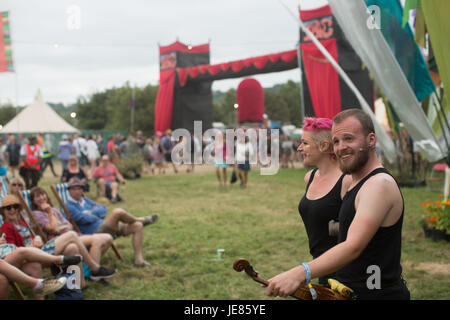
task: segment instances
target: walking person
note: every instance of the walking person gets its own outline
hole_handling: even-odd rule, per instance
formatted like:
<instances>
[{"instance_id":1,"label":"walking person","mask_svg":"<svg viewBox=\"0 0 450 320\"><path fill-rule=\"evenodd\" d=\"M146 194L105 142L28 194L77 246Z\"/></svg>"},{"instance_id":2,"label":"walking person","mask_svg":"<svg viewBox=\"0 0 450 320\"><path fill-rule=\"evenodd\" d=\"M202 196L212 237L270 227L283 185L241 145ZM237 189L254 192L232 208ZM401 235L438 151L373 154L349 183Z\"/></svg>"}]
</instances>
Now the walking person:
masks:
<instances>
[{"instance_id":1,"label":"walking person","mask_svg":"<svg viewBox=\"0 0 450 320\"><path fill-rule=\"evenodd\" d=\"M226 187L227 183L227 170L228 166L226 162L227 156L226 142L223 134L221 133L216 135L216 139L214 143L214 161L216 174L220 187Z\"/></svg>"},{"instance_id":2,"label":"walking person","mask_svg":"<svg viewBox=\"0 0 450 320\"><path fill-rule=\"evenodd\" d=\"M20 169L20 174L24 180L26 185L27 190L33 188L31 187L37 186L40 178L40 164L42 156L42 150L37 143L37 138L31 135L28 139L29 142L25 144L21 147L20 154L22 159L22 163Z\"/></svg>"},{"instance_id":3,"label":"walking person","mask_svg":"<svg viewBox=\"0 0 450 320\"><path fill-rule=\"evenodd\" d=\"M71 141L69 141L69 137L65 134L64 134L61 141L59 142L58 147L58 158L61 162L62 166L61 176L62 174L66 168L68 163L71 156L74 152L74 148Z\"/></svg>"},{"instance_id":4,"label":"walking person","mask_svg":"<svg viewBox=\"0 0 450 320\"><path fill-rule=\"evenodd\" d=\"M6 158L7 158L12 177L15 178L16 176L16 171L18 170L20 162L20 152L21 146L17 141L16 137L13 135L8 136L8 141L6 149Z\"/></svg>"}]
</instances>

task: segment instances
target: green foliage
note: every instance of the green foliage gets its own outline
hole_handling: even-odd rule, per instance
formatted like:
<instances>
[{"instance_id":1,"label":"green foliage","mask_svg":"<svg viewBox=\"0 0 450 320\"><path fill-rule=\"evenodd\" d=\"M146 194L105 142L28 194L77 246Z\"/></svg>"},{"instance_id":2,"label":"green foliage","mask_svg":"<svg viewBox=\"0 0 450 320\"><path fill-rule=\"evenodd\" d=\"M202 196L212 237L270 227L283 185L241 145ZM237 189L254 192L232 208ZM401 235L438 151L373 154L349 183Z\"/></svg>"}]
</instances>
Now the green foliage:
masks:
<instances>
[{"instance_id":1,"label":"green foliage","mask_svg":"<svg viewBox=\"0 0 450 320\"><path fill-rule=\"evenodd\" d=\"M128 82L123 87L107 89L106 91L95 93L87 98L79 98L76 105L76 109L78 121L78 128L83 129L99 130L106 129L113 129L130 130L131 126L131 108L130 108L133 91L135 89L135 96L136 104L134 120L135 118L134 128L138 128L148 135L153 134L154 126L154 111L156 98L158 87L150 85L142 88L131 88Z\"/></svg>"},{"instance_id":2,"label":"green foliage","mask_svg":"<svg viewBox=\"0 0 450 320\"><path fill-rule=\"evenodd\" d=\"M19 110L12 105L10 104L6 104L8 105L0 105L0 124L3 125L7 124L10 120L14 118L19 112Z\"/></svg>"},{"instance_id":3,"label":"green foliage","mask_svg":"<svg viewBox=\"0 0 450 320\"><path fill-rule=\"evenodd\" d=\"M141 176L143 168L144 162L141 155L136 153L129 156L120 158L117 164L117 168L123 177L127 179L133 179L137 177Z\"/></svg>"}]
</instances>

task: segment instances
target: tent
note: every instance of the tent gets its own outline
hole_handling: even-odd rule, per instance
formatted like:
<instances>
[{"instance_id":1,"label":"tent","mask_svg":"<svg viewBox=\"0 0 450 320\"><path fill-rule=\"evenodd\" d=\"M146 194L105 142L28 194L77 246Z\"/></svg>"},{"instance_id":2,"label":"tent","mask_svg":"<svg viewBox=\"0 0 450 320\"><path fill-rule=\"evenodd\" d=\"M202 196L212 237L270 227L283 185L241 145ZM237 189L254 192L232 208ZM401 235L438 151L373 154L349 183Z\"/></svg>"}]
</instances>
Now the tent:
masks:
<instances>
[{"instance_id":1,"label":"tent","mask_svg":"<svg viewBox=\"0 0 450 320\"><path fill-rule=\"evenodd\" d=\"M0 133L4 134L9 133L36 133L40 132L51 133L79 133L79 130L68 123L63 119L47 104L43 101L40 89L36 95L34 101L30 104L18 114L3 127Z\"/></svg>"}]
</instances>

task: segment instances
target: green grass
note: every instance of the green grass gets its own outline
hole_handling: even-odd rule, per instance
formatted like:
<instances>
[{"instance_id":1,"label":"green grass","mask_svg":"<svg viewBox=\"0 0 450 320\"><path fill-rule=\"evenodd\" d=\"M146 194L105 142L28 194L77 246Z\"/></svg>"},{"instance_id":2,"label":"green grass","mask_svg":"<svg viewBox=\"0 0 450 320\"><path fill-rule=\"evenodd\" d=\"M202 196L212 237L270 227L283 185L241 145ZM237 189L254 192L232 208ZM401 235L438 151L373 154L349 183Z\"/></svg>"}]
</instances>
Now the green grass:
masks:
<instances>
[{"instance_id":1,"label":"green grass","mask_svg":"<svg viewBox=\"0 0 450 320\"><path fill-rule=\"evenodd\" d=\"M144 243L145 258L155 266L151 270L133 267L133 253L130 237L114 240L125 260L121 263L109 249L101 263L118 268L118 274L110 280L112 286L106 287L89 281L90 289L85 292L85 299L230 299L267 299L262 288L243 273L238 273L231 268L235 259L243 257L249 260L262 277L268 279L281 272L310 259L307 236L297 209L298 203L304 192L303 177L306 171L302 169L283 169L273 176L262 176L257 169L250 172L248 189L243 190L236 184L220 190L214 172L156 176L148 176L132 181L121 187L120 194L126 200L118 205L139 217L155 212L161 214L158 222L145 228ZM402 189L406 204L402 253L403 275L407 282L413 299L450 299L449 286L450 244L445 242L433 242L424 238L419 222L422 211L421 202L437 199L437 194L422 189ZM225 257L223 261L214 261L218 248L225 248ZM423 267L435 262L442 267L438 270ZM46 188L56 180L47 179L41 183Z\"/></svg>"}]
</instances>

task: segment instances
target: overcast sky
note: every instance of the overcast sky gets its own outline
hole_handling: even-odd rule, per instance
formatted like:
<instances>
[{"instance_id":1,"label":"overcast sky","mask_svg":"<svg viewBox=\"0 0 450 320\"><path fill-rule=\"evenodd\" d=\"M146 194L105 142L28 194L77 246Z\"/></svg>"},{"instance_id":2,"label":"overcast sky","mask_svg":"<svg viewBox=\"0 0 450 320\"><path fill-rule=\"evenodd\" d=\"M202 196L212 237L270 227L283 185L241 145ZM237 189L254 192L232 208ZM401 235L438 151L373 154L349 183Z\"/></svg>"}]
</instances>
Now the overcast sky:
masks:
<instances>
[{"instance_id":1,"label":"overcast sky","mask_svg":"<svg viewBox=\"0 0 450 320\"><path fill-rule=\"evenodd\" d=\"M10 102L22 105L30 103L39 88L47 102L73 103L79 95L85 96L115 86L122 86L127 80L132 85L143 86L149 84L158 85L159 75L159 57L158 44L167 45L178 39L187 44L197 45L211 41L211 64L219 63L293 49L298 39L298 26L292 15L297 15L297 6L307 9L325 5L327 0L142 0L1 0L0 11L9 11L15 73L0 73L0 103ZM294 70L255 76L265 87L291 79L298 82L299 72ZM226 90L237 87L241 79L215 81L212 90ZM288 7L291 13L282 6L281 1Z\"/></svg>"}]
</instances>

